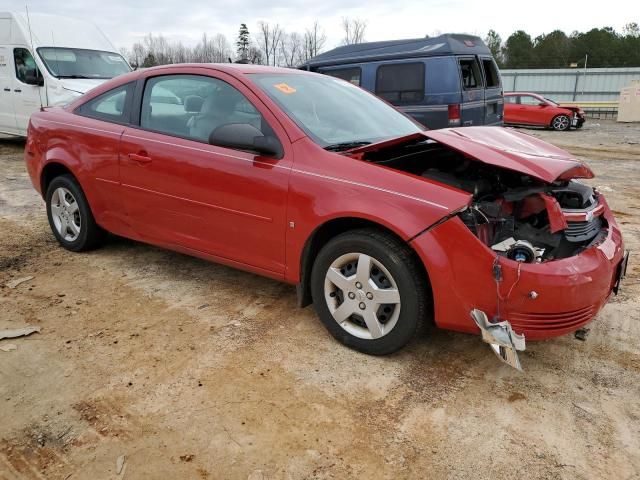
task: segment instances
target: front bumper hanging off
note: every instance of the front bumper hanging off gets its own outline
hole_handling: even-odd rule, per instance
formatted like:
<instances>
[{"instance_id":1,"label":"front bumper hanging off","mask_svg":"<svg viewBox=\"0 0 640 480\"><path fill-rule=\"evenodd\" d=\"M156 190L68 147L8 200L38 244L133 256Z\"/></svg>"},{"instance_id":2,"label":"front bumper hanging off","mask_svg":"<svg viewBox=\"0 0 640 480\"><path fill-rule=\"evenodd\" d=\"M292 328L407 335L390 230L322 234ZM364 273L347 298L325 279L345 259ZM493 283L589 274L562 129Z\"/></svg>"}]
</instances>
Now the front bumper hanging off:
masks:
<instances>
[{"instance_id":1,"label":"front bumper hanging off","mask_svg":"<svg viewBox=\"0 0 640 480\"><path fill-rule=\"evenodd\" d=\"M505 320L495 323L490 323L486 314L482 310L474 309L470 313L472 318L481 331L483 341L489 344L491 348L501 361L502 361L522 372L522 370L517 351L525 351L525 336L514 332L509 322Z\"/></svg>"}]
</instances>

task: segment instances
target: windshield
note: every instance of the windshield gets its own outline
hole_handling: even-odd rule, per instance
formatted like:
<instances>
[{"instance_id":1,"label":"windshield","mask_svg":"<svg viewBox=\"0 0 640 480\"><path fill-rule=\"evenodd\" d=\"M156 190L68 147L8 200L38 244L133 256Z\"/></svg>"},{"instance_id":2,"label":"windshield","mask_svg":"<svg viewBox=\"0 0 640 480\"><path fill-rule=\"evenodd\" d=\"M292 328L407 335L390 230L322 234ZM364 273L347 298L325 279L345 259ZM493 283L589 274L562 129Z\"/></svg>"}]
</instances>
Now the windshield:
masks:
<instances>
[{"instance_id":1,"label":"windshield","mask_svg":"<svg viewBox=\"0 0 640 480\"><path fill-rule=\"evenodd\" d=\"M76 78L109 79L132 70L121 55L111 52L81 49L72 48L44 47L37 49L40 56L49 72L54 76L60 78Z\"/></svg>"},{"instance_id":2,"label":"windshield","mask_svg":"<svg viewBox=\"0 0 640 480\"><path fill-rule=\"evenodd\" d=\"M343 144L347 145L371 143L386 139L415 133L424 130L420 126L381 100L348 82L324 75L282 74L252 74L252 78L264 92L278 104L292 120L298 124L314 141L323 147L328 147Z\"/></svg>"}]
</instances>

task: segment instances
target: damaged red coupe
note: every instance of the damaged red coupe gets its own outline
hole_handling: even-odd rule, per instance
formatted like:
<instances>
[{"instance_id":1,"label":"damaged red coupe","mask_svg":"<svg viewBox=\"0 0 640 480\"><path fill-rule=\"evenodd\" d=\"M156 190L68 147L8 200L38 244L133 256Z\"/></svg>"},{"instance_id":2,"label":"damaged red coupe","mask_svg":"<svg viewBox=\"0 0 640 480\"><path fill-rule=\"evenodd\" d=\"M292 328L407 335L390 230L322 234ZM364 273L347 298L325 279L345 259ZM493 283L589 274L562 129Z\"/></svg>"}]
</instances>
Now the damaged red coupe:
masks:
<instances>
[{"instance_id":1,"label":"damaged red coupe","mask_svg":"<svg viewBox=\"0 0 640 480\"><path fill-rule=\"evenodd\" d=\"M480 334L503 360L520 369L517 353L530 340L549 338L574 331L593 319L623 278L627 261L619 228L602 194L578 179L594 177L590 169L566 152L530 136L498 127L474 127L428 131L374 96L346 81L306 72L248 65L183 65L152 68L116 77L63 108L45 108L31 117L24 157L35 188L44 196L51 230L62 246L75 252L96 247L108 232L215 261L295 284L300 306L313 303L320 319L334 337L348 346L369 354L388 354L404 346L424 322L433 321L440 328Z\"/></svg>"}]
</instances>

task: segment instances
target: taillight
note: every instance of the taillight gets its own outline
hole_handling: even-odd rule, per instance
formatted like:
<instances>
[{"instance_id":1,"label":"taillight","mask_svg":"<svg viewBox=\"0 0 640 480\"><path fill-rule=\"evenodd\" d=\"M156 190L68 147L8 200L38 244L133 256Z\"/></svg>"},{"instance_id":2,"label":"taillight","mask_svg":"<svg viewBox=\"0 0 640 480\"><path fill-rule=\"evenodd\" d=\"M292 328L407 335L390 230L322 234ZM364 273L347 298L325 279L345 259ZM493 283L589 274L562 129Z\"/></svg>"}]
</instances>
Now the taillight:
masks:
<instances>
[{"instance_id":1,"label":"taillight","mask_svg":"<svg viewBox=\"0 0 640 480\"><path fill-rule=\"evenodd\" d=\"M448 121L449 125L459 125L460 123L460 105L458 104L452 104L448 105Z\"/></svg>"}]
</instances>

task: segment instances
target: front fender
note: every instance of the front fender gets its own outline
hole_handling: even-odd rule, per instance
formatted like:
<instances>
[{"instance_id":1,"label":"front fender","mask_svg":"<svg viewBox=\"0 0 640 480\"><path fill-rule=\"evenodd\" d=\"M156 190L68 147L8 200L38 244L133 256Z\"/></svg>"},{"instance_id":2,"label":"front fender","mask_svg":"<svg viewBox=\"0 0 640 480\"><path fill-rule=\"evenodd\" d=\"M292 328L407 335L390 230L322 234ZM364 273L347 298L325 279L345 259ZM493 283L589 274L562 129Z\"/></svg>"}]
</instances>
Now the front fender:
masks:
<instances>
[{"instance_id":1,"label":"front fender","mask_svg":"<svg viewBox=\"0 0 640 480\"><path fill-rule=\"evenodd\" d=\"M305 244L318 228L330 221L343 218L360 219L377 224L393 232L400 238L407 241L456 210L467 205L469 198L468 194L431 183L423 179L385 169L381 178L388 179L385 186L371 181L367 182L354 177L344 178L296 167L292 170L289 191L286 243L287 270L285 278L294 284L300 281L300 266ZM362 167L379 168L362 162ZM357 160L344 159L349 162L361 162Z\"/></svg>"}]
</instances>

